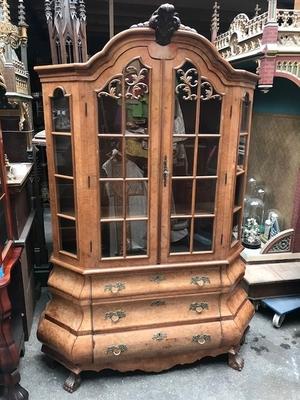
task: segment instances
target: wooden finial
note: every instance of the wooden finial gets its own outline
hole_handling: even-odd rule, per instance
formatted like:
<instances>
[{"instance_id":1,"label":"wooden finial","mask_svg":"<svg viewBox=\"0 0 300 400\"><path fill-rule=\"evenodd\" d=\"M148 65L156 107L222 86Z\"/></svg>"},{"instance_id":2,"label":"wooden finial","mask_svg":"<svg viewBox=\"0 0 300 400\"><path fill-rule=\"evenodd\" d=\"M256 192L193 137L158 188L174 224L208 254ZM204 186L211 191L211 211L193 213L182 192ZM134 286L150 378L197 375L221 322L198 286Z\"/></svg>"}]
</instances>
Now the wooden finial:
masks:
<instances>
[{"instance_id":1,"label":"wooden finial","mask_svg":"<svg viewBox=\"0 0 300 400\"><path fill-rule=\"evenodd\" d=\"M216 39L219 29L219 20L220 22L219 13L220 7L217 1L214 4L213 8L213 12L211 22L211 42L214 43Z\"/></svg>"}]
</instances>

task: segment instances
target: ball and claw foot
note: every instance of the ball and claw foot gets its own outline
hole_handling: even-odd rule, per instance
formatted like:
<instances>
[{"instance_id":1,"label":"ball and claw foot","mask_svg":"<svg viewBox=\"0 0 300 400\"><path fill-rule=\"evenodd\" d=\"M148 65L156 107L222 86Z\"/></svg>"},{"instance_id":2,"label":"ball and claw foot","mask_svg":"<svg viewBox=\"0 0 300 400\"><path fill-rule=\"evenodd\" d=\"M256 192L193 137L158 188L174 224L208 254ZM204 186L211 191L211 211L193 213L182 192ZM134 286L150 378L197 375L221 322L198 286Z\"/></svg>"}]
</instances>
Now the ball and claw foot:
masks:
<instances>
[{"instance_id":1,"label":"ball and claw foot","mask_svg":"<svg viewBox=\"0 0 300 400\"><path fill-rule=\"evenodd\" d=\"M29 396L28 392L19 384L15 384L17 385L6 386L4 392L4 399L7 400L27 400Z\"/></svg>"},{"instance_id":2,"label":"ball and claw foot","mask_svg":"<svg viewBox=\"0 0 300 400\"><path fill-rule=\"evenodd\" d=\"M72 393L77 390L80 386L81 382L81 379L80 374L75 374L72 371L66 380L63 387L67 392Z\"/></svg>"},{"instance_id":3,"label":"ball and claw foot","mask_svg":"<svg viewBox=\"0 0 300 400\"><path fill-rule=\"evenodd\" d=\"M244 365L244 359L237 353L239 352L234 349L233 349L228 352L228 366L236 370L240 371L243 369Z\"/></svg>"}]
</instances>

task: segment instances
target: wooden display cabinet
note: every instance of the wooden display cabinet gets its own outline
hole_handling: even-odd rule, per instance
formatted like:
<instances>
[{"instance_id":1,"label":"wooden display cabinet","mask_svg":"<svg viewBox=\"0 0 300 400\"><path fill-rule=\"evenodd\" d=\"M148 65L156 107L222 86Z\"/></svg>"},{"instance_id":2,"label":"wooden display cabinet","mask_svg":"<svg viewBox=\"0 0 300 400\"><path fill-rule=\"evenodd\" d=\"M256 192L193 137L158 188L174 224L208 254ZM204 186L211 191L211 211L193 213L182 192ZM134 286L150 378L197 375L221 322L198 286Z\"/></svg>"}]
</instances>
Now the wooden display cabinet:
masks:
<instances>
[{"instance_id":1,"label":"wooden display cabinet","mask_svg":"<svg viewBox=\"0 0 300 400\"><path fill-rule=\"evenodd\" d=\"M53 232L53 270L48 282L52 297L40 319L38 336L43 345L42 350L68 368L72 372L65 384L65 390L74 391L79 384L81 371L102 369L160 371L181 363L191 363L204 357L228 352L230 367L241 369L244 362L236 355L254 309L239 284L244 274L244 265L240 258L240 236L253 92L257 77L247 72L235 70L220 57L210 42L193 30L182 25L172 6L164 5L145 23L116 35L102 51L83 64L37 67L43 88Z\"/></svg>"}]
</instances>

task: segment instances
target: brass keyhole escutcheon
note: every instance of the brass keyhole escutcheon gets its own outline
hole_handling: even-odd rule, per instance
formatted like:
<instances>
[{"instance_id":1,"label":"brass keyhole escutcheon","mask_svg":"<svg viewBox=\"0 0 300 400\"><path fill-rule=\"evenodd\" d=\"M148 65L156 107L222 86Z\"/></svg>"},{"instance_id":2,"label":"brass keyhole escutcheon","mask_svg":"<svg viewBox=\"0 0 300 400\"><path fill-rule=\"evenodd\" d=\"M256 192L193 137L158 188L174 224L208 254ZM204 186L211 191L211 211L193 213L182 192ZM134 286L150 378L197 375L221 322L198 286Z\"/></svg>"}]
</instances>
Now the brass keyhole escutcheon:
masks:
<instances>
[{"instance_id":1,"label":"brass keyhole escutcheon","mask_svg":"<svg viewBox=\"0 0 300 400\"><path fill-rule=\"evenodd\" d=\"M205 286L204 285L204 283L203 279L201 279L197 281L197 285L201 287Z\"/></svg>"},{"instance_id":2,"label":"brass keyhole escutcheon","mask_svg":"<svg viewBox=\"0 0 300 400\"><path fill-rule=\"evenodd\" d=\"M112 314L111 321L115 323L119 321L119 319L120 319L118 315L114 314L113 316Z\"/></svg>"},{"instance_id":3,"label":"brass keyhole escutcheon","mask_svg":"<svg viewBox=\"0 0 300 400\"><path fill-rule=\"evenodd\" d=\"M121 354L121 350L119 348L115 348L113 351L113 353L115 356L119 356Z\"/></svg>"}]
</instances>

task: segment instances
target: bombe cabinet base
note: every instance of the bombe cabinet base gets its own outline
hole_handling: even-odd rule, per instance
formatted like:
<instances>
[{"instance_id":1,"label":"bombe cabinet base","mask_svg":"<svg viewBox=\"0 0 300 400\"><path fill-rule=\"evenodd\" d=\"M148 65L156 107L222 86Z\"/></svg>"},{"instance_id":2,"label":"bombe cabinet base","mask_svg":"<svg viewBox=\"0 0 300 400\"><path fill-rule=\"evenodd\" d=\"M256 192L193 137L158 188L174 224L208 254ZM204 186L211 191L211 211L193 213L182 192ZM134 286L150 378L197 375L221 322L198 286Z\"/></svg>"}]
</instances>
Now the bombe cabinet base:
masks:
<instances>
[{"instance_id":1,"label":"bombe cabinet base","mask_svg":"<svg viewBox=\"0 0 300 400\"><path fill-rule=\"evenodd\" d=\"M246 293L237 285L244 271L244 264L238 258L230 264L207 266L194 264L183 269L172 266L145 268L138 273L133 274L130 268L112 276L111 273L80 274L56 265L48 282L52 297L41 317L38 330L38 338L43 344L42 351L63 365L72 372L64 386L66 390L72 392L80 385L79 373L86 370L99 371L106 369L125 371L141 370L151 372L159 372L180 364L192 363L204 357L228 353L230 366L241 371L243 363L237 354L245 332L254 312L252 304L248 301ZM222 282L222 292L219 286Z\"/></svg>"}]
</instances>

